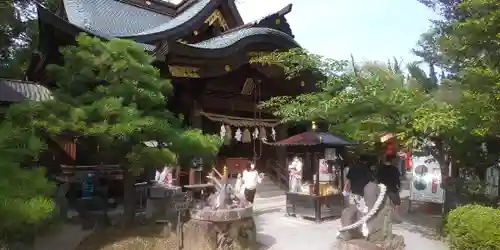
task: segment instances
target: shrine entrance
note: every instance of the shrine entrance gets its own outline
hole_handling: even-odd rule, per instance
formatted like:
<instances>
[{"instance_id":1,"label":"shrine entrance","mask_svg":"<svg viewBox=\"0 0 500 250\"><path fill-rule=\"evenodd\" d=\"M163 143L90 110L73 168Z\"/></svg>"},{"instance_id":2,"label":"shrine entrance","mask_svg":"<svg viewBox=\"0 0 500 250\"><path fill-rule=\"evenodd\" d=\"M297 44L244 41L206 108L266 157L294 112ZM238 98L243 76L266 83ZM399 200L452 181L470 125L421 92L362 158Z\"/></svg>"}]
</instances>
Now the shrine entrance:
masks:
<instances>
[{"instance_id":1,"label":"shrine entrance","mask_svg":"<svg viewBox=\"0 0 500 250\"><path fill-rule=\"evenodd\" d=\"M275 148L269 146L262 142L262 140L271 141L276 141L276 127L280 125L279 119L270 119L254 118L231 116L212 113L200 112L204 119L204 130L219 134L224 141L224 144L220 150L216 160L216 167L221 170L226 166L230 175L234 177L241 172L253 161L255 161L258 172L265 172L266 161L271 158L276 158Z\"/></svg>"}]
</instances>

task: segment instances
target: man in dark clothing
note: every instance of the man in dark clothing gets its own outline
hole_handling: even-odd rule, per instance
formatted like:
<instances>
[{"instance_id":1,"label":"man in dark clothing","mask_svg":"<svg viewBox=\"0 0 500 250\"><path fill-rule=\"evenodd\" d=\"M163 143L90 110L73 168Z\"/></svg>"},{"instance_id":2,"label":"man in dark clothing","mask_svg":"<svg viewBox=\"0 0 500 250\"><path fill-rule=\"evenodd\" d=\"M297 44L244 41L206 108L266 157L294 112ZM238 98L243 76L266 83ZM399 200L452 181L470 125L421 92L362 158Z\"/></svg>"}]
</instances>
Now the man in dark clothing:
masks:
<instances>
[{"instance_id":1,"label":"man in dark clothing","mask_svg":"<svg viewBox=\"0 0 500 250\"><path fill-rule=\"evenodd\" d=\"M359 162L350 167L347 174L346 179L347 179L346 183L344 187L344 192L348 192L349 190L354 194L362 196L364 195L364 188L369 182L373 180L373 175L368 165L368 161L364 157L360 157Z\"/></svg>"},{"instance_id":2,"label":"man in dark clothing","mask_svg":"<svg viewBox=\"0 0 500 250\"><path fill-rule=\"evenodd\" d=\"M384 184L387 188L387 195L395 207L396 216L398 216L399 206L401 205L401 201L399 193L400 192L401 182L400 177L400 173L397 167L393 166L393 162L396 156L393 155L387 155L382 165L378 166L375 172L375 178L378 183Z\"/></svg>"}]
</instances>

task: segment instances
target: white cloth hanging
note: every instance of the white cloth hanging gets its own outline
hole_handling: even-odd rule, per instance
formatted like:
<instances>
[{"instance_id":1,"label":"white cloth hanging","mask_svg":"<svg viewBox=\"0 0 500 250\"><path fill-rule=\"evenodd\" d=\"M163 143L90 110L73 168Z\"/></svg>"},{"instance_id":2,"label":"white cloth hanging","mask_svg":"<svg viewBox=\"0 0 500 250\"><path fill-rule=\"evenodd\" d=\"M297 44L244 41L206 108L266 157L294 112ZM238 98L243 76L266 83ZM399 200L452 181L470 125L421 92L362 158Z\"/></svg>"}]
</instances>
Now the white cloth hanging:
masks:
<instances>
[{"instance_id":1,"label":"white cloth hanging","mask_svg":"<svg viewBox=\"0 0 500 250\"><path fill-rule=\"evenodd\" d=\"M242 184L242 177L241 173L238 173L237 178L235 185L235 193L240 193L243 182Z\"/></svg>"},{"instance_id":2,"label":"white cloth hanging","mask_svg":"<svg viewBox=\"0 0 500 250\"><path fill-rule=\"evenodd\" d=\"M272 127L272 129L271 136L274 141L276 141L276 132L274 127Z\"/></svg>"},{"instance_id":3,"label":"white cloth hanging","mask_svg":"<svg viewBox=\"0 0 500 250\"><path fill-rule=\"evenodd\" d=\"M252 136L248 128L245 128L243 132L242 141L244 143L250 143L252 139Z\"/></svg>"},{"instance_id":4,"label":"white cloth hanging","mask_svg":"<svg viewBox=\"0 0 500 250\"><path fill-rule=\"evenodd\" d=\"M242 138L242 132L240 128L238 128L235 133L235 140L239 142L241 142Z\"/></svg>"},{"instance_id":5,"label":"white cloth hanging","mask_svg":"<svg viewBox=\"0 0 500 250\"><path fill-rule=\"evenodd\" d=\"M221 139L225 139L224 138L226 134L226 129L224 124L222 124L220 130L220 135Z\"/></svg>"},{"instance_id":6,"label":"white cloth hanging","mask_svg":"<svg viewBox=\"0 0 500 250\"><path fill-rule=\"evenodd\" d=\"M259 137L259 131L257 127L254 129L254 132L252 134L254 140L258 139Z\"/></svg>"},{"instance_id":7,"label":"white cloth hanging","mask_svg":"<svg viewBox=\"0 0 500 250\"><path fill-rule=\"evenodd\" d=\"M263 127L260 128L260 132L259 135L260 133L260 138L263 139L267 139L267 133L265 128Z\"/></svg>"}]
</instances>

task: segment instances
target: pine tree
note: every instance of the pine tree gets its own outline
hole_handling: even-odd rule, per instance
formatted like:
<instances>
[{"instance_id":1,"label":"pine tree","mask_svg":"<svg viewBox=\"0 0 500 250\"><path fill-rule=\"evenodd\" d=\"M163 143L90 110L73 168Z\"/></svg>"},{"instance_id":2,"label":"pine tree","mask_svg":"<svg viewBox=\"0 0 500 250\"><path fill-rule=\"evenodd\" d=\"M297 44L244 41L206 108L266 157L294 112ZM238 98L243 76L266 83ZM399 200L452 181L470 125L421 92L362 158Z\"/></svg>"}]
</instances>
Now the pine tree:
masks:
<instances>
[{"instance_id":1,"label":"pine tree","mask_svg":"<svg viewBox=\"0 0 500 250\"><path fill-rule=\"evenodd\" d=\"M125 202L125 224L132 223L134 212L134 176L142 172L145 167L159 167L169 164L175 164L178 157L208 157L215 154L221 144L218 137L203 134L200 130L183 129L181 121L166 109L166 101L172 90L170 81L160 78L160 71L152 65L153 57L145 53L142 47L131 41L116 39L106 42L82 34L77 37L78 46L70 46L60 49L64 59L64 65L51 65L47 67L49 75L54 79L57 85L53 100L28 106L18 110L31 118L31 124L38 130L55 136L63 133L79 138L90 138L98 143L100 152L110 158L115 158L123 169ZM147 147L144 142L154 140L165 147Z\"/></svg>"},{"instance_id":2,"label":"pine tree","mask_svg":"<svg viewBox=\"0 0 500 250\"><path fill-rule=\"evenodd\" d=\"M37 156L44 146L41 140L28 130L13 125L12 123L5 121L0 124L0 246L2 241L29 241L35 232L40 221L48 218L54 207L49 197L53 190L53 185L45 178L45 174L42 168L29 169L25 168L21 168L20 162L24 162Z\"/></svg>"}]
</instances>

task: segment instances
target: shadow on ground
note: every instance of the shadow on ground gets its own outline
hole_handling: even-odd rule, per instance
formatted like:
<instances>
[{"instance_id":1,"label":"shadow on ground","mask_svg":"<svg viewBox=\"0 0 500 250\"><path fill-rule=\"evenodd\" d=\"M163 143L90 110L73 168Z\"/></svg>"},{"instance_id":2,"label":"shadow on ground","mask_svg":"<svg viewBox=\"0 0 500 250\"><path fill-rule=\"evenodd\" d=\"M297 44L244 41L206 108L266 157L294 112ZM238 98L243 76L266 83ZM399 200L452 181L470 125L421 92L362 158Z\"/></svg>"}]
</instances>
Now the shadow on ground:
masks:
<instances>
[{"instance_id":1,"label":"shadow on ground","mask_svg":"<svg viewBox=\"0 0 500 250\"><path fill-rule=\"evenodd\" d=\"M258 224L256 225L257 229L257 241L259 245L259 250L265 250L269 249L274 245L277 243L276 238L267 234L263 233L263 228L266 224L266 222L265 222L261 220L255 222Z\"/></svg>"},{"instance_id":2,"label":"shadow on ground","mask_svg":"<svg viewBox=\"0 0 500 250\"><path fill-rule=\"evenodd\" d=\"M442 217L440 207L440 205L433 204L412 202L412 207L411 212L408 212L409 202L408 196L407 198L402 199L402 204L400 210L400 218L402 223L394 225L395 229L401 228L407 230L411 232L417 233L426 238L436 240L441 240Z\"/></svg>"}]
</instances>

